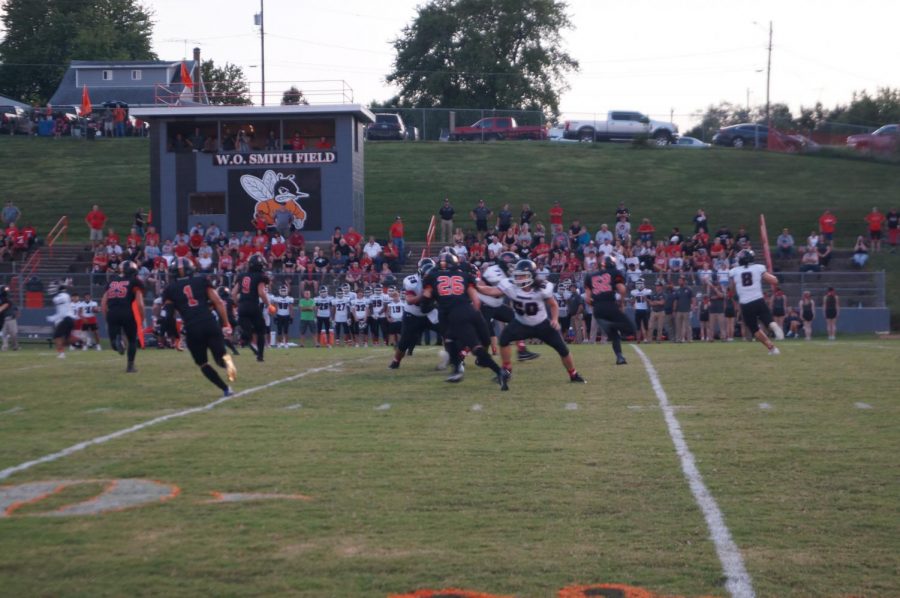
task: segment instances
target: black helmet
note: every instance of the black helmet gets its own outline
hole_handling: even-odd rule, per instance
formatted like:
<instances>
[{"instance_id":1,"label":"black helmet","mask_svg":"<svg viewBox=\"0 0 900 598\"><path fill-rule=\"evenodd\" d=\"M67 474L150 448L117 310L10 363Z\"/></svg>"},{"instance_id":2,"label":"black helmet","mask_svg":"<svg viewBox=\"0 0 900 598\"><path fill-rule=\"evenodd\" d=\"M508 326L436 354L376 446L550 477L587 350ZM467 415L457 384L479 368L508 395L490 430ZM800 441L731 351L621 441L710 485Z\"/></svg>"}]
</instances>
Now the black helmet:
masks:
<instances>
[{"instance_id":1,"label":"black helmet","mask_svg":"<svg viewBox=\"0 0 900 598\"><path fill-rule=\"evenodd\" d=\"M501 269L508 275L510 275L514 268L520 260L520 257L515 253L511 251L505 251L500 254L497 259L497 262Z\"/></svg>"},{"instance_id":2,"label":"black helmet","mask_svg":"<svg viewBox=\"0 0 900 598\"><path fill-rule=\"evenodd\" d=\"M517 262L514 267L512 273L512 278L515 285L521 288L529 287L533 285L536 279L536 265L532 260L522 259Z\"/></svg>"},{"instance_id":3,"label":"black helmet","mask_svg":"<svg viewBox=\"0 0 900 598\"><path fill-rule=\"evenodd\" d=\"M753 251L749 249L742 249L738 254L738 264L742 266L747 266L753 262L755 258L755 255Z\"/></svg>"},{"instance_id":4,"label":"black helmet","mask_svg":"<svg viewBox=\"0 0 900 598\"><path fill-rule=\"evenodd\" d=\"M436 266L435 261L431 258L426 257L419 260L417 266L417 270L420 276L424 277L429 272Z\"/></svg>"},{"instance_id":5,"label":"black helmet","mask_svg":"<svg viewBox=\"0 0 900 598\"><path fill-rule=\"evenodd\" d=\"M253 272L262 272L266 265L266 261L261 254L256 253L251 255L248 261L248 271Z\"/></svg>"},{"instance_id":6,"label":"black helmet","mask_svg":"<svg viewBox=\"0 0 900 598\"><path fill-rule=\"evenodd\" d=\"M171 269L173 275L179 278L182 278L191 276L195 270L193 262L188 257L178 257L172 262Z\"/></svg>"},{"instance_id":7,"label":"black helmet","mask_svg":"<svg viewBox=\"0 0 900 598\"><path fill-rule=\"evenodd\" d=\"M447 247L442 251L438 257L438 263L444 263L446 268L450 268L458 266L460 262L459 258L455 251L451 248Z\"/></svg>"},{"instance_id":8,"label":"black helmet","mask_svg":"<svg viewBox=\"0 0 900 598\"><path fill-rule=\"evenodd\" d=\"M137 265L134 261L128 260L124 260L120 266L120 270L123 276L128 277L135 275L138 271Z\"/></svg>"}]
</instances>

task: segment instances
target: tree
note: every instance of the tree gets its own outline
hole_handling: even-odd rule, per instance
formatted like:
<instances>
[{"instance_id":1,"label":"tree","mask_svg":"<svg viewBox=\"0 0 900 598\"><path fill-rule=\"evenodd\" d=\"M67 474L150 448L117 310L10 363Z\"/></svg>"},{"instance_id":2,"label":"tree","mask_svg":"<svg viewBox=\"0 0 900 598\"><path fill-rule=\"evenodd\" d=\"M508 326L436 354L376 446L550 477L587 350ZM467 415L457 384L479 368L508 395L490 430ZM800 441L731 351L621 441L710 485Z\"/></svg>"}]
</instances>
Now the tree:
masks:
<instances>
[{"instance_id":1,"label":"tree","mask_svg":"<svg viewBox=\"0 0 900 598\"><path fill-rule=\"evenodd\" d=\"M202 61L201 74L210 104L219 105L248 105L252 104L249 94L249 87L241 67L226 62L224 67L216 67L213 60Z\"/></svg>"},{"instance_id":2,"label":"tree","mask_svg":"<svg viewBox=\"0 0 900 598\"><path fill-rule=\"evenodd\" d=\"M558 116L560 94L567 89L564 77L568 71L578 71L578 63L561 48L561 31L572 27L563 2L555 0L433 0L418 8L418 15L393 44L397 53L393 71L385 79L399 86L400 94L388 103L396 105L428 107L542 110L549 116Z\"/></svg>"},{"instance_id":3,"label":"tree","mask_svg":"<svg viewBox=\"0 0 900 598\"><path fill-rule=\"evenodd\" d=\"M304 97L303 92L299 90L296 86L292 86L284 92L281 103L283 105L307 105L309 104L308 100Z\"/></svg>"},{"instance_id":4,"label":"tree","mask_svg":"<svg viewBox=\"0 0 900 598\"><path fill-rule=\"evenodd\" d=\"M71 0L6 0L2 20L6 35L0 46L0 94L40 104L46 103L55 91L71 60L155 60L157 55L151 50L152 14L135 0L87 0L75 2Z\"/></svg>"}]
</instances>

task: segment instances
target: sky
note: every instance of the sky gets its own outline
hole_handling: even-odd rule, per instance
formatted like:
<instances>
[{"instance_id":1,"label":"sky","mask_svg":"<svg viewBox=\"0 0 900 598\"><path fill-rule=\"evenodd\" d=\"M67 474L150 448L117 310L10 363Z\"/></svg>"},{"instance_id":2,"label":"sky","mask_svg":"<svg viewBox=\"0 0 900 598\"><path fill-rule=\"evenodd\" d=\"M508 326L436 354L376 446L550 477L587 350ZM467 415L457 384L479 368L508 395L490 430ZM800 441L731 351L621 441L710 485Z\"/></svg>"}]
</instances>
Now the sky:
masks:
<instances>
[{"instance_id":1,"label":"sky","mask_svg":"<svg viewBox=\"0 0 900 598\"><path fill-rule=\"evenodd\" d=\"M818 1L802 0L632 0L616 3L599 0L568 0L568 12L575 28L563 32L564 49L580 63L580 71L567 75L568 89L561 94L562 117L591 118L612 109L641 111L659 120L673 119L683 130L699 121L697 114L709 105L724 101L754 105L765 104L768 31L770 20L773 27L770 99L788 104L796 115L801 105L810 106L819 100L827 107L850 101L853 90L900 87L900 3L895 0ZM391 43L414 18L423 0L264 0L267 104L279 104L282 92L295 84L315 102L334 101L341 96L362 104L390 99L398 91L384 83L395 57ZM142 0L155 15L153 47L162 60L190 57L194 46L201 47L202 58L242 66L258 105L261 75L259 28L254 25L254 14L260 11L260 0Z\"/></svg>"}]
</instances>

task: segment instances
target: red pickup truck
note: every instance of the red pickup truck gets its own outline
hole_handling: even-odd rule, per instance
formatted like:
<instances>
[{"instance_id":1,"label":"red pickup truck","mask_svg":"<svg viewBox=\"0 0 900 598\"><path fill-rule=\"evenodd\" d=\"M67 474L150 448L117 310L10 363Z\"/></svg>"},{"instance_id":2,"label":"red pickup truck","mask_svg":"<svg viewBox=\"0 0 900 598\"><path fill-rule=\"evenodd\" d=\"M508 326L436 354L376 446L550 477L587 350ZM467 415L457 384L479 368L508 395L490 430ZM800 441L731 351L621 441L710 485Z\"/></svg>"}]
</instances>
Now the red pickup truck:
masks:
<instances>
[{"instance_id":1,"label":"red pickup truck","mask_svg":"<svg viewBox=\"0 0 900 598\"><path fill-rule=\"evenodd\" d=\"M480 120L470 126L455 127L449 136L450 140L482 140L527 139L540 140L547 139L548 133L546 128L542 126L519 126L513 117L489 117Z\"/></svg>"}]
</instances>

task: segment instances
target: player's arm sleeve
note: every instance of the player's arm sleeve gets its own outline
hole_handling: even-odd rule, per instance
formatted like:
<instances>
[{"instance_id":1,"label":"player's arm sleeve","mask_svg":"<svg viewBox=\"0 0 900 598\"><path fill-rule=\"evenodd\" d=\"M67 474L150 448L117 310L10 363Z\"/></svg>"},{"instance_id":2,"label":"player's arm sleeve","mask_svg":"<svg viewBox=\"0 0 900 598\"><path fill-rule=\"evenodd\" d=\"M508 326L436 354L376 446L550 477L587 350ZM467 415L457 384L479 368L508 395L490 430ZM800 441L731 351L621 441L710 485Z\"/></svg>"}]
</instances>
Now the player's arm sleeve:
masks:
<instances>
[{"instance_id":1,"label":"player's arm sleeve","mask_svg":"<svg viewBox=\"0 0 900 598\"><path fill-rule=\"evenodd\" d=\"M228 327L229 325L229 320L227 316L227 312L224 304L215 289L210 286L206 288L207 297L214 307L218 315L223 326Z\"/></svg>"}]
</instances>

